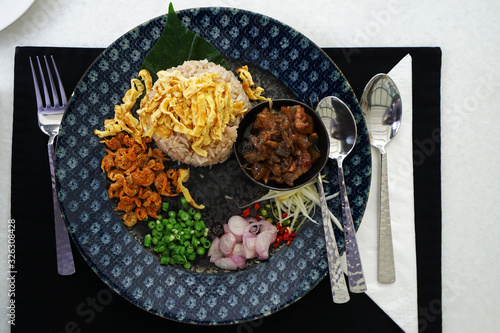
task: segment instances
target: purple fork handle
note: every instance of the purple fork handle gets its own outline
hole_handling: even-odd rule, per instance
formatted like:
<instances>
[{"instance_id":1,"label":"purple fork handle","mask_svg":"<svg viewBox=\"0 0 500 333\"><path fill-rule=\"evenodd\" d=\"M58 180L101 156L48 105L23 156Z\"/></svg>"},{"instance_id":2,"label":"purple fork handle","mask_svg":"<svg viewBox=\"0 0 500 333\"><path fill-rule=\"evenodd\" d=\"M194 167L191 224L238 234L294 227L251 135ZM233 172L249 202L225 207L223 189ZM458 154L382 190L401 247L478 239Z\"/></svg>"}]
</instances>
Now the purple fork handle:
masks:
<instances>
[{"instance_id":1,"label":"purple fork handle","mask_svg":"<svg viewBox=\"0 0 500 333\"><path fill-rule=\"evenodd\" d=\"M69 275L74 274L75 270L72 252L68 232L66 226L63 220L59 205L56 189L54 159L55 155L53 143L49 141L48 146L48 150L51 178L53 199L54 217L55 227L56 249L58 273L61 275Z\"/></svg>"},{"instance_id":2,"label":"purple fork handle","mask_svg":"<svg viewBox=\"0 0 500 333\"><path fill-rule=\"evenodd\" d=\"M350 208L341 162L339 162L338 173L342 206L343 223L345 239L346 252L347 272L350 290L352 293L364 293L367 289L365 278L363 272L360 255L357 242L355 229Z\"/></svg>"}]
</instances>

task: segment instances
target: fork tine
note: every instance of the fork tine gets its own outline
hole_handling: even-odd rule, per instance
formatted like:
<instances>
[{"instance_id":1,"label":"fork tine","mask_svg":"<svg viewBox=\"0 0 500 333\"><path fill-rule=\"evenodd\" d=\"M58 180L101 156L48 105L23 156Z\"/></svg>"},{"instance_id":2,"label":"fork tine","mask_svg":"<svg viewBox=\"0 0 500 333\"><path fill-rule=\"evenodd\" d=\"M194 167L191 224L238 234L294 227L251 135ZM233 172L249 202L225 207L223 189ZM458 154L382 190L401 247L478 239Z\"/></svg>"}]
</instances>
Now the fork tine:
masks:
<instances>
[{"instance_id":1,"label":"fork tine","mask_svg":"<svg viewBox=\"0 0 500 333\"><path fill-rule=\"evenodd\" d=\"M60 106L59 99L51 73L51 68L50 70L49 64L47 60L46 56L44 56L45 64L47 71L50 85L52 93L52 105L53 107Z\"/></svg>"},{"instance_id":2,"label":"fork tine","mask_svg":"<svg viewBox=\"0 0 500 333\"><path fill-rule=\"evenodd\" d=\"M43 108L43 104L38 83L38 78L37 80L36 72L33 65L31 57L29 59L32 72L33 79L35 90L36 99L37 103L37 107L38 109L42 109Z\"/></svg>"},{"instance_id":3,"label":"fork tine","mask_svg":"<svg viewBox=\"0 0 500 333\"><path fill-rule=\"evenodd\" d=\"M41 82L43 88L45 100L45 105L46 107L50 107L51 105L51 103L47 87L44 76L42 68L40 62L38 55L36 58L38 63L38 67L40 72Z\"/></svg>"},{"instance_id":4,"label":"fork tine","mask_svg":"<svg viewBox=\"0 0 500 333\"><path fill-rule=\"evenodd\" d=\"M61 106L55 85L53 79L51 72L52 72L49 66L46 56L44 56L45 63L48 75L50 85L52 93L52 100L53 104L52 105L53 107L60 106Z\"/></svg>"},{"instance_id":5,"label":"fork tine","mask_svg":"<svg viewBox=\"0 0 500 333\"><path fill-rule=\"evenodd\" d=\"M62 105L66 105L67 103L67 99L65 93L64 87L61 79L59 75L57 67L54 59L52 55L50 56L52 60L52 61L59 87L60 91Z\"/></svg>"}]
</instances>

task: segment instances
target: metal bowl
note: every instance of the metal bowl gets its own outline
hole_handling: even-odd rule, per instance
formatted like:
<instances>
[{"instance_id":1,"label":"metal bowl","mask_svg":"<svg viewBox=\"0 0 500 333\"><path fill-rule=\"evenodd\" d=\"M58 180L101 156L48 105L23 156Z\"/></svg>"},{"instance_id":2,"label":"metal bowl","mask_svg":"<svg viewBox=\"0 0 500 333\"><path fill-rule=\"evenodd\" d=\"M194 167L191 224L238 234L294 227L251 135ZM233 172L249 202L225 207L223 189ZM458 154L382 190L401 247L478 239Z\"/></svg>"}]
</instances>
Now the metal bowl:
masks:
<instances>
[{"instance_id":1,"label":"metal bowl","mask_svg":"<svg viewBox=\"0 0 500 333\"><path fill-rule=\"evenodd\" d=\"M314 122L314 130L318 135L319 139L317 143L317 147L320 152L320 157L314 162L309 170L294 181L293 187L285 183L280 184L272 180L266 183L262 180L257 180L253 177L252 173L246 165L247 163L243 156L245 151L251 145L249 137L252 126L257 116L265 107L269 107L269 103L266 101L253 106L247 113L239 125L238 130L238 136L233 148L237 160L244 173L248 177L255 183L269 189L281 191L289 190L298 188L308 183L317 177L318 173L323 169L328 160L329 152L329 141L328 132L319 115L309 106L299 101L290 99L279 99L271 101L273 110L280 110L282 106L288 106L301 105L305 110L306 114L310 115Z\"/></svg>"}]
</instances>

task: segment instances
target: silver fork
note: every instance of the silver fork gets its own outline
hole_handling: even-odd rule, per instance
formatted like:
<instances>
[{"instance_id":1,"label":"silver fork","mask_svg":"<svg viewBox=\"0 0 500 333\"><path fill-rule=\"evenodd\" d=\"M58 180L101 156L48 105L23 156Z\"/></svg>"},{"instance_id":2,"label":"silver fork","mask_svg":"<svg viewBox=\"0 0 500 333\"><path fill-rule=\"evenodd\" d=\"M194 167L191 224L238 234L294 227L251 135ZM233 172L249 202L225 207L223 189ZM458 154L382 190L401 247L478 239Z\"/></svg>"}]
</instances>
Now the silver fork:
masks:
<instances>
[{"instance_id":1,"label":"silver fork","mask_svg":"<svg viewBox=\"0 0 500 333\"><path fill-rule=\"evenodd\" d=\"M54 139L58 134L60 125L67 103L65 92L54 59L50 56L53 66L55 75L58 82L60 98L59 97L52 76L50 67L46 57L44 55L45 64L52 95L52 100L51 100L43 72L38 55L36 59L38 66L40 77L40 82L43 88L44 100L43 102L35 69L31 58L29 58L32 72L37 104L37 110L38 124L41 130L49 136L48 145L48 152L51 177L55 226L56 246L58 274L63 275L69 275L75 272L73 257L67 229L61 215L56 189L54 164L55 160Z\"/></svg>"}]
</instances>

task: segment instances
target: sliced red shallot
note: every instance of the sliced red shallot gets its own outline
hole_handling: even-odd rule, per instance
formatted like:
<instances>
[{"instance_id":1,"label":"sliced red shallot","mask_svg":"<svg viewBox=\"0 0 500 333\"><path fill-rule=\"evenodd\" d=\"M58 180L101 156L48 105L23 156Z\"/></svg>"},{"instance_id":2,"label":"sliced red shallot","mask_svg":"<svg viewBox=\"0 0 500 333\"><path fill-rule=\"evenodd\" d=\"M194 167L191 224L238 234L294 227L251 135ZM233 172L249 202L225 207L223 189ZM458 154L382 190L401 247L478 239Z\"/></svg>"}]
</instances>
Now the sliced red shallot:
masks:
<instances>
[{"instance_id":1,"label":"sliced red shallot","mask_svg":"<svg viewBox=\"0 0 500 333\"><path fill-rule=\"evenodd\" d=\"M218 238L214 239L208 253L211 262L220 268L229 270L244 269L246 266L246 260L256 257L260 260L264 260L269 258L269 248L277 237L277 228L266 220L258 221L253 218L244 218L240 216L233 216L223 226L225 234Z\"/></svg>"},{"instance_id":2,"label":"sliced red shallot","mask_svg":"<svg viewBox=\"0 0 500 333\"><path fill-rule=\"evenodd\" d=\"M260 232L267 231L271 231L275 232L277 231L276 227L272 225L269 221L263 220L258 222L261 224L260 231Z\"/></svg>"},{"instance_id":3,"label":"sliced red shallot","mask_svg":"<svg viewBox=\"0 0 500 333\"><path fill-rule=\"evenodd\" d=\"M257 219L253 217L250 216L245 218L249 223L253 223L257 222Z\"/></svg>"},{"instance_id":4,"label":"sliced red shallot","mask_svg":"<svg viewBox=\"0 0 500 333\"><path fill-rule=\"evenodd\" d=\"M224 255L220 250L219 246L220 242L220 238L216 237L212 242L211 246L208 252L208 256L210 257L210 262L213 263L218 259L222 257L224 257Z\"/></svg>"},{"instance_id":5,"label":"sliced red shallot","mask_svg":"<svg viewBox=\"0 0 500 333\"><path fill-rule=\"evenodd\" d=\"M272 231L276 231L276 227L272 225L269 221L265 220L260 220L262 221L258 221L251 223L246 227L245 231L248 231L254 234L257 234L263 231L270 230Z\"/></svg>"},{"instance_id":6,"label":"sliced red shallot","mask_svg":"<svg viewBox=\"0 0 500 333\"><path fill-rule=\"evenodd\" d=\"M253 234L249 233L247 233L243 236L242 251L246 259L250 259L256 256L255 247L255 243L257 236Z\"/></svg>"},{"instance_id":7,"label":"sliced red shallot","mask_svg":"<svg viewBox=\"0 0 500 333\"><path fill-rule=\"evenodd\" d=\"M215 237L212 242L208 252L208 256L211 256L218 251L220 252L219 247L220 239L219 237Z\"/></svg>"},{"instance_id":8,"label":"sliced red shallot","mask_svg":"<svg viewBox=\"0 0 500 333\"><path fill-rule=\"evenodd\" d=\"M255 251L258 255L259 260L263 260L268 259L269 255L269 246L273 243L276 238L276 234L269 230L267 230L258 234L255 241Z\"/></svg>"},{"instance_id":9,"label":"sliced red shallot","mask_svg":"<svg viewBox=\"0 0 500 333\"><path fill-rule=\"evenodd\" d=\"M232 270L236 270L238 267L237 263L236 263L231 259L227 257L223 257L218 259L214 262L216 266L223 269Z\"/></svg>"},{"instance_id":10,"label":"sliced red shallot","mask_svg":"<svg viewBox=\"0 0 500 333\"><path fill-rule=\"evenodd\" d=\"M231 254L236 244L236 239L235 235L230 232L228 232L221 236L219 246L220 251L225 255L227 255Z\"/></svg>"},{"instance_id":11,"label":"sliced red shallot","mask_svg":"<svg viewBox=\"0 0 500 333\"><path fill-rule=\"evenodd\" d=\"M249 222L244 218L240 216L235 215L230 218L227 223L228 228L227 228L230 232L234 234L238 242L241 242L245 230L249 224Z\"/></svg>"},{"instance_id":12,"label":"sliced red shallot","mask_svg":"<svg viewBox=\"0 0 500 333\"><path fill-rule=\"evenodd\" d=\"M237 256L242 256L243 258L243 247L242 243L236 243L233 250L232 254L239 255Z\"/></svg>"},{"instance_id":13,"label":"sliced red shallot","mask_svg":"<svg viewBox=\"0 0 500 333\"><path fill-rule=\"evenodd\" d=\"M220 258L223 258L224 256L225 255L221 252L219 251L215 253L211 256L210 255L210 260L208 260L212 263L215 263L216 260Z\"/></svg>"},{"instance_id":14,"label":"sliced red shallot","mask_svg":"<svg viewBox=\"0 0 500 333\"><path fill-rule=\"evenodd\" d=\"M243 269L246 267L246 258L243 257L239 255L237 255L233 253L226 257L227 258L233 261L238 267L238 268Z\"/></svg>"}]
</instances>

